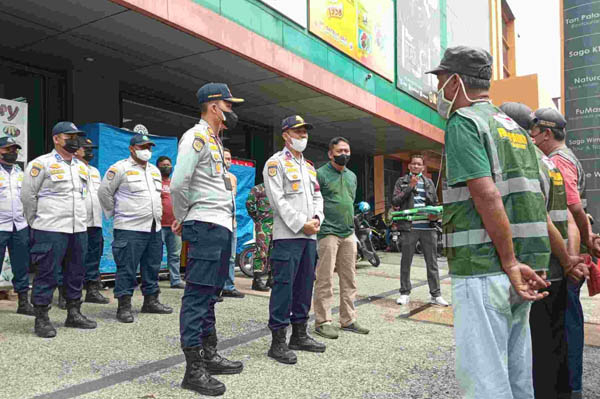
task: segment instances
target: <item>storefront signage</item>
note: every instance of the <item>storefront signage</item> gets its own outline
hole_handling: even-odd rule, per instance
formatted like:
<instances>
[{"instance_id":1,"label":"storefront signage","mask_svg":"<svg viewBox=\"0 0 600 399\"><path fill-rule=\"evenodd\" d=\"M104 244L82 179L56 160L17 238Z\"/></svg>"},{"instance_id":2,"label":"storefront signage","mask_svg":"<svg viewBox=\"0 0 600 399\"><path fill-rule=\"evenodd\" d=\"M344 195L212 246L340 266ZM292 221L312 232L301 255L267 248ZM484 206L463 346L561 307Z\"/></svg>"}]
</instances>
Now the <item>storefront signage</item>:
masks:
<instances>
[{"instance_id":1,"label":"storefront signage","mask_svg":"<svg viewBox=\"0 0 600 399\"><path fill-rule=\"evenodd\" d=\"M304 28L308 27L307 26L307 0L259 0L263 3L269 6L288 18L298 24Z\"/></svg>"},{"instance_id":2,"label":"storefront signage","mask_svg":"<svg viewBox=\"0 0 600 399\"><path fill-rule=\"evenodd\" d=\"M15 140L22 148L18 157L18 162L27 163L27 144L28 132L27 128L28 114L28 103L20 102L0 98L0 137L8 136L13 137Z\"/></svg>"},{"instance_id":3,"label":"storefront signage","mask_svg":"<svg viewBox=\"0 0 600 399\"><path fill-rule=\"evenodd\" d=\"M310 14L310 31L331 45L392 82L394 77L394 0L309 0Z\"/></svg>"},{"instance_id":4,"label":"storefront signage","mask_svg":"<svg viewBox=\"0 0 600 399\"><path fill-rule=\"evenodd\" d=\"M438 65L441 57L440 30L440 12L438 0L413 0L411 1L397 1L396 5L397 21L396 37L397 49L397 87L414 97L427 104L434 107L437 103L437 81L436 76L424 73Z\"/></svg>"}]
</instances>

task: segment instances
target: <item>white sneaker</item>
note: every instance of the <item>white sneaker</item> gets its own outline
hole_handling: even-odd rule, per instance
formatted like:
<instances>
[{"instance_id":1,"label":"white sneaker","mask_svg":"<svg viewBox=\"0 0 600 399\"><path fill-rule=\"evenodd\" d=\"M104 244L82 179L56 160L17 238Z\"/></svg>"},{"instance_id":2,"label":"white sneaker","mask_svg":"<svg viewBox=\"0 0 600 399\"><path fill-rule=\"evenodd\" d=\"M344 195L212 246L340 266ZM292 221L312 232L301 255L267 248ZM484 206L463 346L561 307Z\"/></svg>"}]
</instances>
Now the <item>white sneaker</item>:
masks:
<instances>
[{"instance_id":1,"label":"white sneaker","mask_svg":"<svg viewBox=\"0 0 600 399\"><path fill-rule=\"evenodd\" d=\"M400 305L407 305L410 301L409 295L400 295L400 296L396 301L397 304Z\"/></svg>"},{"instance_id":2,"label":"white sneaker","mask_svg":"<svg viewBox=\"0 0 600 399\"><path fill-rule=\"evenodd\" d=\"M441 296L437 296L439 297L431 297L430 299L430 303L435 305L444 306L444 307L449 306L449 303Z\"/></svg>"}]
</instances>

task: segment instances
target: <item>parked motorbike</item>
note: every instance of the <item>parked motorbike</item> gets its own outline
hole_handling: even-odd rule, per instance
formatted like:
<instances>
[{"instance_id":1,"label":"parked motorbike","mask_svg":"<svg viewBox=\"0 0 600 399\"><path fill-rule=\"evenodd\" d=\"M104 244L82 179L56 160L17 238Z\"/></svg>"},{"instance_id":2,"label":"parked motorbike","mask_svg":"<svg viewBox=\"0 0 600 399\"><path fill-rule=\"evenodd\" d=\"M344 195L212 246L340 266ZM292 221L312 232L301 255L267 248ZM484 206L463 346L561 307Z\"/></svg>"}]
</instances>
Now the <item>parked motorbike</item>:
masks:
<instances>
[{"instance_id":1,"label":"parked motorbike","mask_svg":"<svg viewBox=\"0 0 600 399\"><path fill-rule=\"evenodd\" d=\"M366 214L369 212L370 208L369 204L365 202L362 202L358 204L359 212L354 218L355 230L355 234L357 241L357 256L362 260L366 259L372 265L376 267L380 266L380 259L376 251L372 241L372 230Z\"/></svg>"},{"instance_id":2,"label":"parked motorbike","mask_svg":"<svg viewBox=\"0 0 600 399\"><path fill-rule=\"evenodd\" d=\"M383 251L387 248L386 237L387 226L385 223L382 216L384 214L379 214L367 218L371 227L371 233L372 231L371 239L373 246L376 251Z\"/></svg>"},{"instance_id":3,"label":"parked motorbike","mask_svg":"<svg viewBox=\"0 0 600 399\"><path fill-rule=\"evenodd\" d=\"M390 248L392 252L401 252L402 244L402 232L398 229L396 225L392 223L390 227Z\"/></svg>"},{"instance_id":4,"label":"parked motorbike","mask_svg":"<svg viewBox=\"0 0 600 399\"><path fill-rule=\"evenodd\" d=\"M435 224L435 228L437 235L437 256L439 257L443 256L444 249L443 238L443 231L442 229L441 222L436 222ZM422 246L420 241L418 241L416 245L416 250L414 251L418 254L422 254L423 252Z\"/></svg>"}]
</instances>

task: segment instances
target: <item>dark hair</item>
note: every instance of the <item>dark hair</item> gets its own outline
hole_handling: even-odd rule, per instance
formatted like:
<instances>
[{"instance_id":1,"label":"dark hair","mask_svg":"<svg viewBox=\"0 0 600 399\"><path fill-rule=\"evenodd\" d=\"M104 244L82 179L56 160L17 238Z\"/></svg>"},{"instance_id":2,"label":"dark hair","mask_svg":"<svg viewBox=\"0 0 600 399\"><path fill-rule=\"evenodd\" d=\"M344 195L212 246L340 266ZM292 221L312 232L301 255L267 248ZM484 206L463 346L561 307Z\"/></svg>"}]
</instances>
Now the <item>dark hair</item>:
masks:
<instances>
[{"instance_id":1,"label":"dark hair","mask_svg":"<svg viewBox=\"0 0 600 399\"><path fill-rule=\"evenodd\" d=\"M538 128L539 128L542 133L546 130L550 130L557 141L564 141L566 137L566 132L564 128L563 129L555 128L551 128L546 126L542 126L538 124L534 126Z\"/></svg>"},{"instance_id":2,"label":"dark hair","mask_svg":"<svg viewBox=\"0 0 600 399\"><path fill-rule=\"evenodd\" d=\"M490 88L491 84L490 80L478 78L463 74L459 74L460 77L464 84L466 90L486 90Z\"/></svg>"},{"instance_id":3,"label":"dark hair","mask_svg":"<svg viewBox=\"0 0 600 399\"><path fill-rule=\"evenodd\" d=\"M349 141L346 138L339 136L331 139L329 143L329 150L332 150L334 146L340 143L340 142L344 142L349 145L350 145Z\"/></svg>"},{"instance_id":4,"label":"dark hair","mask_svg":"<svg viewBox=\"0 0 600 399\"><path fill-rule=\"evenodd\" d=\"M414 153L416 154L411 154L410 159L410 161L411 163L414 158L420 158L423 162L424 164L425 162L425 160L423 155L418 153Z\"/></svg>"},{"instance_id":5,"label":"dark hair","mask_svg":"<svg viewBox=\"0 0 600 399\"><path fill-rule=\"evenodd\" d=\"M226 153L224 152L229 152L231 156L232 153L230 149L225 147L223 147L223 152Z\"/></svg>"},{"instance_id":6,"label":"dark hair","mask_svg":"<svg viewBox=\"0 0 600 399\"><path fill-rule=\"evenodd\" d=\"M167 156L161 156L157 158L156 164L157 168L159 164L164 161L167 160L172 164L172 160Z\"/></svg>"}]
</instances>

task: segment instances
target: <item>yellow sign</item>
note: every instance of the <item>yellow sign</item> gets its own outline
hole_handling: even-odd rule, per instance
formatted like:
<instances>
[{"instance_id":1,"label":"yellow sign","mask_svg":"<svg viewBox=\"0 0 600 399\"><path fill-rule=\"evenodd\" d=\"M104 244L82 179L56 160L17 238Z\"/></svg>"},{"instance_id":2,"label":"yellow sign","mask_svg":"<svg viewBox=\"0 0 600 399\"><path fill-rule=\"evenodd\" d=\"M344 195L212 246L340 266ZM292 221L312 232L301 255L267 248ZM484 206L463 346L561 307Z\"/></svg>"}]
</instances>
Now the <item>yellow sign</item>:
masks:
<instances>
[{"instance_id":1,"label":"yellow sign","mask_svg":"<svg viewBox=\"0 0 600 399\"><path fill-rule=\"evenodd\" d=\"M311 32L339 50L391 81L394 79L394 0L310 0L310 24L309 28Z\"/></svg>"}]
</instances>

